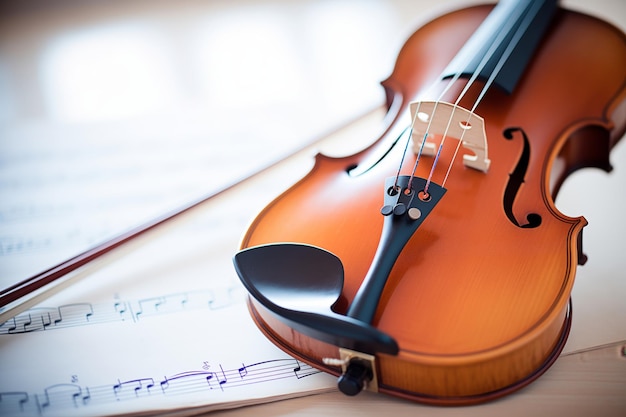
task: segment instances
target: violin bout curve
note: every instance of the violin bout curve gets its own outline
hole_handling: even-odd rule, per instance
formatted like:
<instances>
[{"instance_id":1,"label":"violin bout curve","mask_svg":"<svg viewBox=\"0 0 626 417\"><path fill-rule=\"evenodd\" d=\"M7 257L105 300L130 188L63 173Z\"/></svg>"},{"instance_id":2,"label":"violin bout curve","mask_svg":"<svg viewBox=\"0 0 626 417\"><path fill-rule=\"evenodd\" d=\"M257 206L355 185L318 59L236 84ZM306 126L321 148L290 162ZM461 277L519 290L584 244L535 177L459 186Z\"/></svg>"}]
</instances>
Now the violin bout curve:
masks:
<instances>
[{"instance_id":1,"label":"violin bout curve","mask_svg":"<svg viewBox=\"0 0 626 417\"><path fill-rule=\"evenodd\" d=\"M421 403L444 406L477 404L495 399L515 392L539 378L557 359L566 343L571 325L571 301L565 310L532 339L517 346L464 357L459 356L448 358L421 357L402 351L398 356L381 354L377 355L378 388L379 392ZM250 297L248 307L255 324L270 341L289 354L331 375L339 376L343 373L340 367L327 365L323 359L339 357L336 346L307 337L285 324L283 320Z\"/></svg>"}]
</instances>

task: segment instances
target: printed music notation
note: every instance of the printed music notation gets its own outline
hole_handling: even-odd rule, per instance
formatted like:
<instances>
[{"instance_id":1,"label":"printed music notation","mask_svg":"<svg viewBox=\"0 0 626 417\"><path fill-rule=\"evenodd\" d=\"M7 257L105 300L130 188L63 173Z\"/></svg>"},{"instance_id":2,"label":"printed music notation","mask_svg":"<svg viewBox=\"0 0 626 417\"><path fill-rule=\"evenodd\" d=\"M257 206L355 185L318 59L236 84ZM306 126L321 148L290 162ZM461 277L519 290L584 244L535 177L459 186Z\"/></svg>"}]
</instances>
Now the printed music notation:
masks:
<instances>
[{"instance_id":1,"label":"printed music notation","mask_svg":"<svg viewBox=\"0 0 626 417\"><path fill-rule=\"evenodd\" d=\"M243 300L243 294L241 288L233 286L208 290L200 290L169 294L130 301L116 300L110 303L95 304L87 302L80 302L52 307L34 307L0 324L0 335L18 334L38 331L58 329L109 322L127 322L134 323L145 317L201 309L215 310L227 307Z\"/></svg>"},{"instance_id":2,"label":"printed music notation","mask_svg":"<svg viewBox=\"0 0 626 417\"><path fill-rule=\"evenodd\" d=\"M46 387L42 391L34 393L23 391L0 392L0 415L15 416L41 416L74 412L80 412L86 408L92 406L102 407L112 403L168 396L174 396L198 393L206 393L210 395L219 395L225 391L257 384L266 384L287 379L300 380L321 372L295 359L270 360L229 369L225 369L220 364L215 370L206 362L202 365L202 369L184 372L162 377L146 377L122 381L118 380L110 384L90 387L74 383L60 383Z\"/></svg>"}]
</instances>

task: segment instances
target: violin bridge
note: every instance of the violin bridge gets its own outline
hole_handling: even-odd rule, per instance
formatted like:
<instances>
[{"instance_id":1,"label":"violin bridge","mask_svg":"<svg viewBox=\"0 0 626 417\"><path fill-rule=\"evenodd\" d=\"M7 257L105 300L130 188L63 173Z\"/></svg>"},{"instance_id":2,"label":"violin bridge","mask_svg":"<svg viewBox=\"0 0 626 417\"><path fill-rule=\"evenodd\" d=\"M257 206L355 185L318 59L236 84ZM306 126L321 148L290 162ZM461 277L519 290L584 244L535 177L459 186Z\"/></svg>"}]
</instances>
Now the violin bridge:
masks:
<instances>
[{"instance_id":1,"label":"violin bridge","mask_svg":"<svg viewBox=\"0 0 626 417\"><path fill-rule=\"evenodd\" d=\"M442 101L417 101L410 104L410 110L413 127L412 137L413 143L413 151L417 154L422 149L422 154L435 155L437 146L431 138L435 135L451 137L462 141L464 147L474 154L463 156L464 164L469 167L485 172L489 169L490 163L487 150L487 140L483 118L462 107ZM424 139L426 140L422 147Z\"/></svg>"}]
</instances>

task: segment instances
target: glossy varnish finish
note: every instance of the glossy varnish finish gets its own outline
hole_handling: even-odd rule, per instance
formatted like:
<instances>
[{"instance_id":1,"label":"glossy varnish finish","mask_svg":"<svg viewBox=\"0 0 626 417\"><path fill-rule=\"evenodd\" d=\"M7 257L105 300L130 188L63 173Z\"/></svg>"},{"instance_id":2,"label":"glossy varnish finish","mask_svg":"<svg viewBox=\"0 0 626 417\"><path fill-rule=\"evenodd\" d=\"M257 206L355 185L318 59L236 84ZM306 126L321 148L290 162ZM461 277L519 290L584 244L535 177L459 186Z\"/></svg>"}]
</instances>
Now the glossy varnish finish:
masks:
<instances>
[{"instance_id":1,"label":"glossy varnish finish","mask_svg":"<svg viewBox=\"0 0 626 417\"><path fill-rule=\"evenodd\" d=\"M396 339L401 350L397 356L377 355L379 390L420 401L438 403L469 403L484 400L520 387L543 372L558 353L567 335L569 300L577 265L582 258L580 239L586 220L564 216L554 206L553 195L569 172L587 165L608 169L609 150L623 134L626 126L626 43L624 35L602 21L561 9L512 96L492 87L475 112L485 119L491 164L487 174L465 167L458 156L445 186L449 191L402 251L389 277L372 324ZM438 76L491 8L477 7L455 12L431 22L413 35L401 51L393 74L384 83L391 111L387 134L359 154L336 159L318 155L313 171L259 213L242 240L242 248L274 242L299 242L319 246L339 256L346 270L342 295L333 310L345 313L368 269L377 245L383 221L381 214L384 178L395 175L403 150L397 145L382 160L360 176L349 175L347 170L383 152L398 133L397 125L412 99L436 99L423 93L435 82L435 95L446 85ZM270 339L293 355L337 375L341 370L322 364L324 357L338 357L337 348L294 331L253 299L249 303L255 321ZM432 181L441 184L457 142L448 139ZM428 178L433 158L423 156L415 175ZM474 85L460 105L470 109L483 84ZM466 82L460 79L446 95L446 101L453 101ZM511 185L511 174L517 168L523 171L523 182L519 189ZM525 227L529 213L540 216L541 224ZM403 173L409 175L415 156L410 156ZM527 165L523 160L525 146L529 156ZM592 198L593 190L579 190Z\"/></svg>"}]
</instances>

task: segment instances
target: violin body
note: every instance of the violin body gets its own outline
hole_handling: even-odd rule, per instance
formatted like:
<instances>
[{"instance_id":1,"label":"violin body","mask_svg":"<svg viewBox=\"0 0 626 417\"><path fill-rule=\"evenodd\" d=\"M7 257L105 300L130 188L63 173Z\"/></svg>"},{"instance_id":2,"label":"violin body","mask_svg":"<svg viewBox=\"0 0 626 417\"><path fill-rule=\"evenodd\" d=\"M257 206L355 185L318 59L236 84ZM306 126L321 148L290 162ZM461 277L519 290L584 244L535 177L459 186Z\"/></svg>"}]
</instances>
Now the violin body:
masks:
<instances>
[{"instance_id":1,"label":"violin body","mask_svg":"<svg viewBox=\"0 0 626 417\"><path fill-rule=\"evenodd\" d=\"M541 375L557 358L566 341L571 319L570 296L578 263L583 264L582 235L585 219L565 216L556 207L553 200L562 182L574 170L588 166L610 170L609 151L626 130L626 37L612 26L586 15L559 9L512 93L491 87L474 111L484 118L490 163L488 171L475 170L454 159L456 140L444 145L432 178L437 183L446 177L446 193L397 256L378 301L371 325L397 341L398 353L374 353L377 391L426 403L439 404L468 404L488 400L519 389ZM337 159L318 154L311 172L268 205L254 220L242 239L241 249L282 242L299 242L328 250L342 261L344 278L340 298L331 306L334 313L346 316L376 254L384 221L381 211L386 179L395 175L404 150L397 140L403 121L410 121L409 102L427 98L427 86L453 103L468 81L462 76L445 92L446 80L437 78L493 7L479 6L453 12L427 23L410 37L399 54L393 74L382 83L387 94L389 112L384 134L359 153ZM268 338L286 352L330 374L342 375L342 367L324 358L340 358L339 346L300 331L253 296L249 298L249 309L257 325ZM413 173L416 154L409 153L400 175L426 178L430 176L434 157L424 156ZM471 86L458 105L471 109L485 82L480 80ZM579 190L592 196L594 190Z\"/></svg>"}]
</instances>

